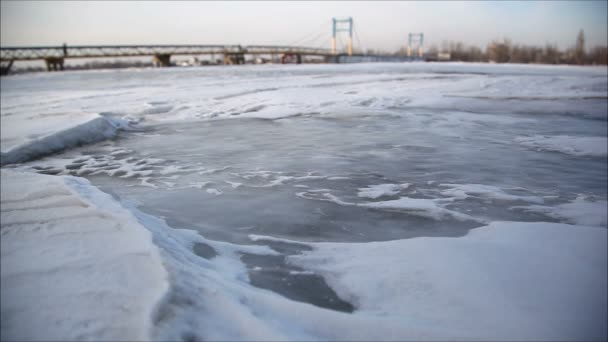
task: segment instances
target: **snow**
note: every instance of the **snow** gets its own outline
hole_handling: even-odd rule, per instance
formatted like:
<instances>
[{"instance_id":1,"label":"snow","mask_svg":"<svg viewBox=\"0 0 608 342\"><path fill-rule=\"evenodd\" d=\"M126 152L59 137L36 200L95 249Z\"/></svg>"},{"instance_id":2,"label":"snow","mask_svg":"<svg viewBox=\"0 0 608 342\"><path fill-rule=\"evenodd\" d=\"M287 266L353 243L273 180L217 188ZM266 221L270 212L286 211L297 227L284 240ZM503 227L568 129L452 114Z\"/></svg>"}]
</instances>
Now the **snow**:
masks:
<instances>
[{"instance_id":1,"label":"snow","mask_svg":"<svg viewBox=\"0 0 608 342\"><path fill-rule=\"evenodd\" d=\"M13 146L1 154L1 165L25 162L36 158L72 147L84 144L96 142L106 139L114 135L118 129L128 128L129 124L126 120L97 115L89 119L87 116L82 117L84 122L60 128L56 127L48 133ZM29 128L28 133L31 136L36 136L42 134L26 126ZM35 127L43 127L48 131L50 127L40 126L38 122ZM3 126L13 127L13 125L6 124ZM49 121L43 119L42 122ZM9 135L9 139L13 136Z\"/></svg>"},{"instance_id":2,"label":"snow","mask_svg":"<svg viewBox=\"0 0 608 342\"><path fill-rule=\"evenodd\" d=\"M404 108L459 109L446 118L448 123L469 124L479 122L505 124L535 120L528 118L471 114L468 110L478 113L504 112L494 106L495 101L509 99L516 110L519 102L525 102L528 110L536 107L540 113L555 111L546 101L606 98L606 69L598 67L502 65L448 63L374 63L346 65L249 66L236 69L198 68L164 71L136 69L111 73L78 71L51 76L42 73L22 75L3 81L1 99L1 148L3 155L3 164L21 162L68 147L98 141L112 136L119 120L132 123L152 124L160 122L249 118L258 118L274 120L298 116L344 117L375 114L401 115ZM527 146L582 155L606 156L606 137L528 137L518 141ZM606 120L606 109L603 103L596 112L576 114ZM95 80L83 85L81 77L90 77ZM22 89L28 89L26 97Z\"/></svg>"},{"instance_id":3,"label":"snow","mask_svg":"<svg viewBox=\"0 0 608 342\"><path fill-rule=\"evenodd\" d=\"M496 222L474 230L462 238L435 237L364 243L308 243L263 236L250 236L255 242L275 241L308 245L313 249L287 258L289 262L304 268L294 274L320 274L343 299L355 305L356 311L350 315L294 301L251 285L239 254L279 255L267 246L238 245L206 239L195 232L169 228L164 221L138 211L132 204L124 203L125 209L81 178L37 175L2 170L2 339L44 339L71 340L92 339L145 340L149 339L172 340L183 338L222 340L442 340L499 339L520 340L543 339L605 339L606 301L606 229L553 223ZM217 256L207 259L194 255L192 245L204 243L217 252Z\"/></svg>"},{"instance_id":4,"label":"snow","mask_svg":"<svg viewBox=\"0 0 608 342\"><path fill-rule=\"evenodd\" d=\"M526 206L520 206L512 207L512 209L544 214L555 219L562 220L568 223L581 225L607 227L608 225L608 202L604 200L588 201L585 195L579 195L576 199L569 203L562 204L552 207L536 205Z\"/></svg>"},{"instance_id":5,"label":"snow","mask_svg":"<svg viewBox=\"0 0 608 342\"><path fill-rule=\"evenodd\" d=\"M420 329L428 329L423 336L411 334L403 338L451 340L455 339L510 340L571 340L606 339L607 264L606 229L552 223L494 222L486 226L474 230L462 238L419 238L382 242L354 243L320 243L308 244L315 249L288 258L289 262L321 275L341 298L355 304L357 309L356 314L366 314L398 319L405 324L412 322Z\"/></svg>"},{"instance_id":6,"label":"snow","mask_svg":"<svg viewBox=\"0 0 608 342\"><path fill-rule=\"evenodd\" d=\"M554 151L576 156L606 157L608 149L608 137L580 137L564 135L552 136L540 136L536 135L529 137L517 137L515 141L526 147L541 151Z\"/></svg>"},{"instance_id":7,"label":"snow","mask_svg":"<svg viewBox=\"0 0 608 342\"><path fill-rule=\"evenodd\" d=\"M222 192L216 189L212 188L208 189L206 189L206 192L210 194L217 195L221 195L222 193Z\"/></svg>"},{"instance_id":8,"label":"snow","mask_svg":"<svg viewBox=\"0 0 608 342\"><path fill-rule=\"evenodd\" d=\"M151 318L157 303L168 289L167 275L157 248L152 242L150 232L139 224L135 218L107 195L92 187L89 182L81 178L48 176L2 170L1 207L1 283L2 323L1 332L2 340L150 340Z\"/></svg>"},{"instance_id":9,"label":"snow","mask_svg":"<svg viewBox=\"0 0 608 342\"><path fill-rule=\"evenodd\" d=\"M309 245L313 250L289 257L289 262L305 268L302 274L321 274L339 295L356 305L356 311L350 314L333 311L294 301L248 284L244 267L238 260L239 251L268 254L263 248L214 242L188 232L169 229L163 221L136 211L137 217L152 231L164 257L173 285L171 292L159 309L160 317L155 336L162 340L174 340L186 336L196 339L231 340L470 340L506 339L511 340L572 340L605 338L605 321L606 280L602 273L606 266L606 229L549 223L496 222L475 230L463 238L420 238L382 242L356 243L308 243L271 237L250 236L255 242L274 241ZM193 255L188 247L196 241L207 243L218 252L218 257L208 260ZM254 266L253 273L262 270ZM189 305L180 305L185 299Z\"/></svg>"},{"instance_id":10,"label":"snow","mask_svg":"<svg viewBox=\"0 0 608 342\"><path fill-rule=\"evenodd\" d=\"M189 183L189 187L191 187L201 189L213 183L214 182L208 181L204 181L206 182L193 182ZM207 191L209 190L208 188Z\"/></svg>"},{"instance_id":11,"label":"snow","mask_svg":"<svg viewBox=\"0 0 608 342\"><path fill-rule=\"evenodd\" d=\"M440 187L447 187L448 189L440 191L443 196L449 196L460 199L465 199L469 197L479 197L487 199L491 199L505 201L523 201L537 203L544 203L543 199L537 196L528 196L512 195L507 193L499 187L479 184L439 184Z\"/></svg>"},{"instance_id":12,"label":"snow","mask_svg":"<svg viewBox=\"0 0 608 342\"><path fill-rule=\"evenodd\" d=\"M81 178L38 175L2 170L2 320L1 339L110 340L562 340L606 339L606 194L592 189L602 181L592 178L580 192L595 192L593 199L581 195L571 203L556 204L563 189L530 190L489 185L498 178L475 170L464 176L429 158L412 169L394 165L349 165L360 141L375 148L363 150L375 161L390 163L388 148L409 157L429 150L429 156L457 139L499 147L510 155L506 162L524 165L520 154L559 168L560 177L586 162L599 162L591 158L574 158L554 153L521 153L521 146L535 150L560 152L578 157L606 157L606 72L606 67L538 66L443 63L375 64L349 65L247 66L236 67L31 74L3 78L0 109L2 165L21 163L67 149L115 137L120 130L145 129L142 139L164 133L165 123L205 121L205 125L246 118L278 126L296 120L285 118L315 116L330 126L335 121L363 127L377 125L376 115L400 120L401 137L384 145L359 128L351 155L330 146L344 142L328 136L325 155L347 165L341 170L308 169L298 153L282 156L296 162L295 170L275 169L274 165L241 165L238 160L199 166L214 161L193 158L184 166L178 157L123 148L97 151L62 160L48 158L21 166L34 172L117 177L109 181L145 189L152 196L186 188L199 188L209 200L200 206L233 200L241 195L282 193L299 187L296 200L312 206L306 215L332 218L345 209L399 212L404 220L410 215L427 218L449 227L452 219L485 225L460 238L428 237L368 243L309 243L251 234L252 246L211 240L194 231L172 229L165 221L139 211L134 201L119 204ZM241 255L283 256L271 248L273 242L311 246L312 250L288 257L288 261L305 269L288 271L293 275L321 275L340 297L356 307L353 313L338 312L291 299L251 285L248 272L266 270L258 265L248 269ZM486 222L503 203L519 201L534 205L511 207L576 225L554 223ZM470 197L494 205L482 219L458 212ZM236 230L260 231L254 212L250 222L239 223ZM472 151L453 149L464 165L475 162ZM567 115L586 122L565 131L560 125ZM198 243L210 247L216 255L206 258L193 252ZM333 212L308 200L347 207ZM260 163L276 145L269 144L258 151ZM416 131L428 132L429 141L406 141L420 138ZM233 158L252 153L250 146L243 146ZM180 141L168 143L177 149L189 149ZM223 171L231 168L231 181L223 179ZM605 169L598 168L596 175L605 176Z\"/></svg>"},{"instance_id":13,"label":"snow","mask_svg":"<svg viewBox=\"0 0 608 342\"><path fill-rule=\"evenodd\" d=\"M398 199L372 202L348 202L341 199L334 195L327 189L320 189L316 190L312 190L296 193L296 196L307 199L332 202L339 205L359 207L380 210L404 212L411 215L427 218L440 221L446 219L455 219L461 221L485 222L484 220L451 210L442 207L440 204L452 201L454 198L440 199L412 198L403 196Z\"/></svg>"},{"instance_id":14,"label":"snow","mask_svg":"<svg viewBox=\"0 0 608 342\"><path fill-rule=\"evenodd\" d=\"M359 192L358 192L357 196L362 197L374 199L384 196L392 196L398 194L401 190L406 189L411 185L408 182L403 184L383 184L375 185L364 188L358 188Z\"/></svg>"},{"instance_id":15,"label":"snow","mask_svg":"<svg viewBox=\"0 0 608 342\"><path fill-rule=\"evenodd\" d=\"M192 231L171 229L161 220L140 212L131 205L125 204L136 218L83 180L71 177L54 177L2 171L2 253L3 338L24 338L23 334L44 333L44 338L67 339L146 339L175 340L187 336L197 339L226 340L245 339L252 340L397 340L508 339L512 340L605 338L606 300L606 229L550 223L494 222L461 238L419 238L381 242L355 243L309 243L252 235L254 242L275 241L308 245L314 250L289 257L289 262L304 268L299 274L320 274L343 299L355 305L356 311L351 314L337 312L290 300L272 292L251 286L239 253L274 255L278 254L266 246L247 246L209 240ZM219 254L209 260L191 253L194 243L206 243ZM23 279L23 269L34 271L39 280ZM104 221L117 222L122 231L107 232L113 225L100 224ZM14 305L22 310L15 317L4 314ZM386 207L413 206L408 199L398 204L382 204ZM23 291L36 300L14 302L12 298L24 298ZM74 233L78 233L78 251L73 253ZM55 215L50 223L37 217L46 217L50 212ZM41 290L31 284L56 284ZM82 222L80 229L74 231L74 222ZM150 232L156 246L150 246ZM414 206L434 206L426 202ZM51 325L58 320L64 325Z\"/></svg>"},{"instance_id":16,"label":"snow","mask_svg":"<svg viewBox=\"0 0 608 342\"><path fill-rule=\"evenodd\" d=\"M400 197L399 199L386 201L358 203L357 205L369 208L377 209L392 210L405 211L413 215L425 217L437 220L441 220L450 217L461 221L465 221L469 220L474 221L481 221L468 215L464 214L440 207L437 203L437 200L412 198L406 197Z\"/></svg>"},{"instance_id":17,"label":"snow","mask_svg":"<svg viewBox=\"0 0 608 342\"><path fill-rule=\"evenodd\" d=\"M225 183L229 184L233 189L236 189L243 185L242 183L238 182L225 181Z\"/></svg>"}]
</instances>

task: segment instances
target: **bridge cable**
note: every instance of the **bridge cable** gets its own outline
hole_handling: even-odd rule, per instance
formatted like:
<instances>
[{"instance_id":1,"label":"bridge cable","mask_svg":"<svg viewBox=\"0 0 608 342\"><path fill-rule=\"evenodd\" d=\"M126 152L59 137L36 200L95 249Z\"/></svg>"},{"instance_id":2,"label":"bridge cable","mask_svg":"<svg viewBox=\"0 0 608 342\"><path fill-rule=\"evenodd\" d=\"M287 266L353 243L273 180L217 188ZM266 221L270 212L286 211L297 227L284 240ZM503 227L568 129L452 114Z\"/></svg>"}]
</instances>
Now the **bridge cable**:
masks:
<instances>
[{"instance_id":1,"label":"bridge cable","mask_svg":"<svg viewBox=\"0 0 608 342\"><path fill-rule=\"evenodd\" d=\"M290 46L292 46L303 41L306 41L311 39L309 37L319 33L320 32L324 32L326 29L326 23L322 23L324 24L318 26L313 30L315 31L310 31L306 34L295 40L285 45ZM322 30L323 28L323 31L319 31Z\"/></svg>"},{"instance_id":2,"label":"bridge cable","mask_svg":"<svg viewBox=\"0 0 608 342\"><path fill-rule=\"evenodd\" d=\"M317 49L321 49L325 48L325 49L330 45L331 39L332 38L328 37L324 39L326 40L320 41L322 42L318 45L314 47Z\"/></svg>"},{"instance_id":3,"label":"bridge cable","mask_svg":"<svg viewBox=\"0 0 608 342\"><path fill-rule=\"evenodd\" d=\"M343 51L345 43L344 45L344 43L341 35L336 35L336 51L337 53L341 53L341 51Z\"/></svg>"},{"instance_id":4,"label":"bridge cable","mask_svg":"<svg viewBox=\"0 0 608 342\"><path fill-rule=\"evenodd\" d=\"M310 39L305 42L307 43L311 43L309 44L314 45L316 41L324 35L327 33L323 32L320 32L320 33L315 36L315 37Z\"/></svg>"},{"instance_id":5,"label":"bridge cable","mask_svg":"<svg viewBox=\"0 0 608 342\"><path fill-rule=\"evenodd\" d=\"M360 52L361 54L365 54L365 51L362 44L361 44L358 33L356 29L356 27L353 22L353 28L356 40L357 40L358 47L360 48Z\"/></svg>"},{"instance_id":6,"label":"bridge cable","mask_svg":"<svg viewBox=\"0 0 608 342\"><path fill-rule=\"evenodd\" d=\"M316 45L319 41L324 40L330 39L330 35L326 33L323 29L322 31L318 33L318 34L307 41L306 44L312 45ZM325 47L327 48L330 46L328 45Z\"/></svg>"}]
</instances>

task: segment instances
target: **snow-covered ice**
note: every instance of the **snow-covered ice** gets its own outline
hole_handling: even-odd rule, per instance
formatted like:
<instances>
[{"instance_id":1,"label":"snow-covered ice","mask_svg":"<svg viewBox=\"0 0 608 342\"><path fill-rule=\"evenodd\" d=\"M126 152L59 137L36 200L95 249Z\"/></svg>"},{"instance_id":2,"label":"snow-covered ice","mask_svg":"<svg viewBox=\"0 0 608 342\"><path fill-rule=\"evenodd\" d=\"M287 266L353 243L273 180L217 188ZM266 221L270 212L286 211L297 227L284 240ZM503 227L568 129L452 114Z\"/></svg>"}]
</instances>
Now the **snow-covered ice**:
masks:
<instances>
[{"instance_id":1,"label":"snow-covered ice","mask_svg":"<svg viewBox=\"0 0 608 342\"><path fill-rule=\"evenodd\" d=\"M97 142L112 137L118 129L129 129L130 122L124 119L101 115L74 115L70 116L59 115L50 118L41 117L29 118L35 124L19 122L7 122L2 125L7 130L2 132L2 148L1 165L25 162L39 157L79 145ZM18 128L26 130L21 133ZM18 130L10 130L16 126ZM65 125L66 120L69 124Z\"/></svg>"},{"instance_id":2,"label":"snow-covered ice","mask_svg":"<svg viewBox=\"0 0 608 342\"><path fill-rule=\"evenodd\" d=\"M567 340L606 339L606 282L608 82L607 68L592 67L447 63L381 63L340 65L284 65L84 71L24 74L1 78L0 109L2 182L1 339L114 340Z\"/></svg>"},{"instance_id":3,"label":"snow-covered ice","mask_svg":"<svg viewBox=\"0 0 608 342\"><path fill-rule=\"evenodd\" d=\"M605 275L607 264L606 229L550 223L494 222L487 226L473 230L464 238L418 238L385 242L351 243L312 243L313 250L299 255L289 257L289 261L324 276L340 297L355 304L361 314L386 316L401 320L404 325L414 322L417 327L426 330L424 335L408 335L405 339L474 340L601 340L606 338L606 306L608 285Z\"/></svg>"},{"instance_id":4,"label":"snow-covered ice","mask_svg":"<svg viewBox=\"0 0 608 342\"><path fill-rule=\"evenodd\" d=\"M151 339L152 316L158 302L168 289L168 279L157 247L152 243L151 233L138 222L132 214L123 208L108 195L100 191L81 178L49 176L2 170L1 175L1 299L2 307L1 334L3 340L145 340Z\"/></svg>"}]
</instances>

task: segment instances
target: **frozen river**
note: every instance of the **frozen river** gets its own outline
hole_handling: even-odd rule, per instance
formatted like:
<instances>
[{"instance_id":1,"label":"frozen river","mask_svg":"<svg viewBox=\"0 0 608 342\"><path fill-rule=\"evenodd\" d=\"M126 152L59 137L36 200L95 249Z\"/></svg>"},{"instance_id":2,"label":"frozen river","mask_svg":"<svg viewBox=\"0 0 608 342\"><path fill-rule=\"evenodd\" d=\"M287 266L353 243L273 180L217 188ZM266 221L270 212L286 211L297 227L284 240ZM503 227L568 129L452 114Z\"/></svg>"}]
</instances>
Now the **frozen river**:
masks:
<instances>
[{"instance_id":1,"label":"frozen river","mask_svg":"<svg viewBox=\"0 0 608 342\"><path fill-rule=\"evenodd\" d=\"M463 64L406 63L390 64L266 66L130 70L21 75L2 79L2 168L45 174L82 176L134 212L143 225L151 229L172 278L170 294L150 333L158 338L204 339L307 338L467 339L606 338L606 270L608 89L606 68ZM540 273L534 260L555 260L566 247L592 253L593 267L585 259L565 260L560 271ZM251 313L238 327L226 327L218 322L231 313L229 299L212 300L202 292L213 288L239 303L233 310ZM591 268L578 283L554 284L542 295L537 290L582 266ZM194 230L200 237L184 239L180 253L163 234L174 229ZM483 234L496 230L495 241L518 241L511 246L490 248ZM576 242L577 230L605 237L603 242ZM269 252L242 249L251 244L269 248ZM194 258L207 260L203 265L182 261ZM563 299L567 287L578 294ZM529 226L534 236L517 233ZM379 326L376 336L364 326ZM285 312L302 311L300 319ZM578 314L588 319L572 321Z\"/></svg>"}]
</instances>

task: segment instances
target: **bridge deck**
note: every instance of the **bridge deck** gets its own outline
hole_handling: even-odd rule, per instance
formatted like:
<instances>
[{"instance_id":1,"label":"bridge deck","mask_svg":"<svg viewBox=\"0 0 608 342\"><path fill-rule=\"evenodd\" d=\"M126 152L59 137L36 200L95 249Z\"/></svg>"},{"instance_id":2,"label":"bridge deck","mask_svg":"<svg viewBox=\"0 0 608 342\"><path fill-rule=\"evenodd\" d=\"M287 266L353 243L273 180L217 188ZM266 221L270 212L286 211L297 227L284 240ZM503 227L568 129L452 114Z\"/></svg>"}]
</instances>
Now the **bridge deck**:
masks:
<instances>
[{"instance_id":1,"label":"bridge deck","mask_svg":"<svg viewBox=\"0 0 608 342\"><path fill-rule=\"evenodd\" d=\"M35 60L51 58L83 58L118 57L152 56L157 55L193 55L230 54L293 54L319 56L332 56L331 51L326 49L292 46L276 46L254 45L250 46L230 45L108 45L104 46L65 46L15 47L0 47L0 61L6 61Z\"/></svg>"}]
</instances>

